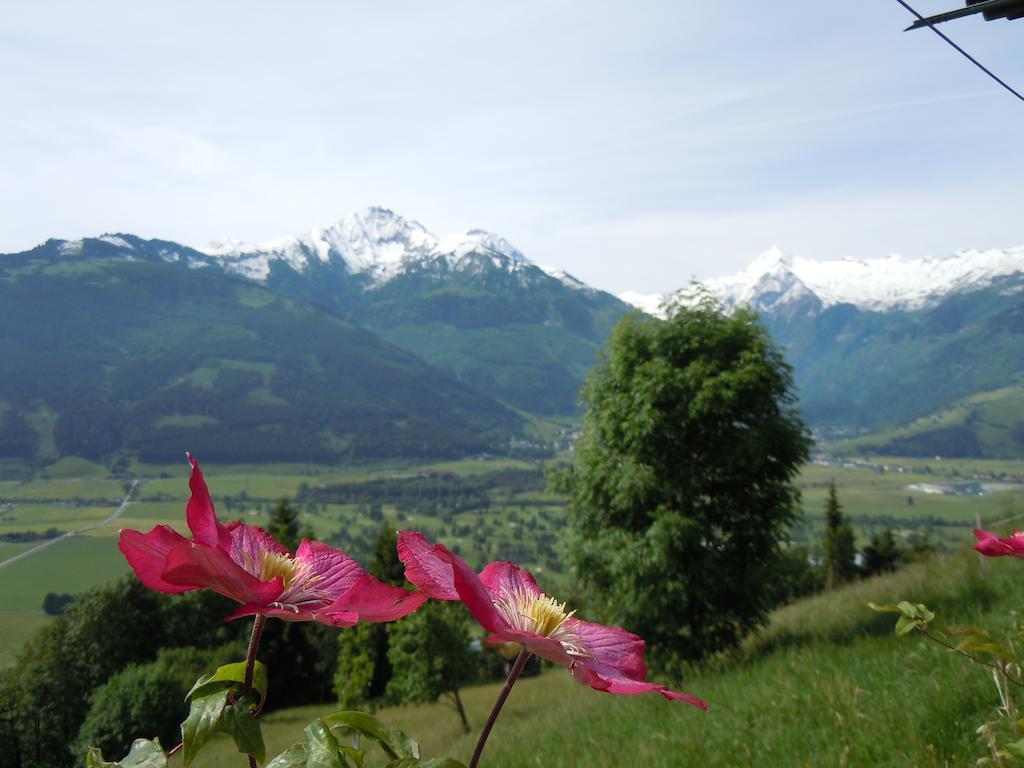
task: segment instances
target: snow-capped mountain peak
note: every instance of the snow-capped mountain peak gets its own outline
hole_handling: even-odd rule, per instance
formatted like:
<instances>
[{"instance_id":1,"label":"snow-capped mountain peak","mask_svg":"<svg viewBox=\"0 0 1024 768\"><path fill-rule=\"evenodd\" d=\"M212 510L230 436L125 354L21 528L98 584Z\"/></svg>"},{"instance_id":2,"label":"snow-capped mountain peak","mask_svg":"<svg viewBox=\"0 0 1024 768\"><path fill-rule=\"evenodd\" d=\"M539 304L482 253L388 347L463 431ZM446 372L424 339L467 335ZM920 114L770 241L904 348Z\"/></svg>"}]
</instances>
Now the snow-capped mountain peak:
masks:
<instances>
[{"instance_id":1,"label":"snow-capped mountain peak","mask_svg":"<svg viewBox=\"0 0 1024 768\"><path fill-rule=\"evenodd\" d=\"M910 310L931 306L953 293L986 287L998 279L1024 273L1024 246L1005 249L961 250L948 257L907 259L897 255L865 260L848 259L824 261L789 255L774 246L754 260L747 268L733 275L705 280L704 285L727 305L748 304L760 310L772 310L788 307L811 311L838 304L849 304L871 311ZM648 311L654 297L624 293L620 298Z\"/></svg>"},{"instance_id":2,"label":"snow-capped mountain peak","mask_svg":"<svg viewBox=\"0 0 1024 768\"><path fill-rule=\"evenodd\" d=\"M272 261L282 260L298 271L302 271L314 260L326 263L336 260L343 262L348 273L366 275L372 285L381 285L413 265L442 258L454 269L468 266L467 257L473 254L490 257L496 267L515 271L533 264L505 238L481 229L472 229L439 238L417 221L405 218L386 208L370 207L323 229L315 229L303 235L283 237L260 244L247 244L233 240L214 241L201 250L220 261L227 269L253 279L264 280L269 274ZM567 284L581 283L557 277Z\"/></svg>"},{"instance_id":3,"label":"snow-capped mountain peak","mask_svg":"<svg viewBox=\"0 0 1024 768\"><path fill-rule=\"evenodd\" d=\"M524 255L507 240L501 236L479 229L469 229L462 233L446 236L438 243L437 250L443 253L448 253L460 258L470 253L479 253L504 256L516 262L529 263Z\"/></svg>"}]
</instances>

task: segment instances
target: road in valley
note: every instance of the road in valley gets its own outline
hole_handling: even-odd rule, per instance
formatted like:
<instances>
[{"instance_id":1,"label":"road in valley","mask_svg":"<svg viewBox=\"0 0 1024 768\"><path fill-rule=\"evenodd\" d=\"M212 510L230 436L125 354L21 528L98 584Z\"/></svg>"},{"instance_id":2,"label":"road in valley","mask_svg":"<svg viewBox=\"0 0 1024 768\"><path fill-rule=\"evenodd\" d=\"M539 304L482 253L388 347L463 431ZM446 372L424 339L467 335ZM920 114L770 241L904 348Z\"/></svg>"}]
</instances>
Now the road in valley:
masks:
<instances>
[{"instance_id":1,"label":"road in valley","mask_svg":"<svg viewBox=\"0 0 1024 768\"><path fill-rule=\"evenodd\" d=\"M64 533L59 536L45 541L0 563L1 568L28 557L62 540L91 531L109 524L122 515L127 508L139 482L138 480L133 480L130 488L121 503L115 511L105 519L82 528Z\"/></svg>"}]
</instances>

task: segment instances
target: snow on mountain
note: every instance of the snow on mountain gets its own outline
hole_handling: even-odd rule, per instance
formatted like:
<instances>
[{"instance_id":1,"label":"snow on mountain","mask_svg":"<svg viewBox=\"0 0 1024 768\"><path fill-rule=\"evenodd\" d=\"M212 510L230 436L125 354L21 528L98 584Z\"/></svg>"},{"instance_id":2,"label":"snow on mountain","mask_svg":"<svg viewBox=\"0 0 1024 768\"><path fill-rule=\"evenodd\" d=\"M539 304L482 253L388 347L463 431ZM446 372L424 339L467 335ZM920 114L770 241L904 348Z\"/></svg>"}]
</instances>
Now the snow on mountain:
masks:
<instances>
[{"instance_id":1,"label":"snow on mountain","mask_svg":"<svg viewBox=\"0 0 1024 768\"><path fill-rule=\"evenodd\" d=\"M647 314L658 317L664 317L664 305L666 300L666 296L658 294L643 294L633 291L627 291L617 295L620 300L641 310Z\"/></svg>"},{"instance_id":2,"label":"snow on mountain","mask_svg":"<svg viewBox=\"0 0 1024 768\"><path fill-rule=\"evenodd\" d=\"M383 284L412 265L443 258L452 269L467 268L472 255L490 256L495 267L518 271L533 264L504 237L477 228L438 238L417 221L406 219L385 208L372 207L350 216L327 228L312 230L304 235L283 237L261 244L249 244L230 240L213 242L200 250L219 261L229 270L256 280L266 279L273 261L281 259L299 272L314 260L326 263L336 259L342 261L349 273L366 275L374 286ZM572 287L586 287L570 276L555 276Z\"/></svg>"},{"instance_id":3,"label":"snow on mountain","mask_svg":"<svg viewBox=\"0 0 1024 768\"><path fill-rule=\"evenodd\" d=\"M985 287L1000 278L1024 273L1024 246L1007 249L961 250L946 258L905 259L897 255L877 259L820 261L788 255L774 245L742 271L734 275L706 280L703 284L727 305L749 304L761 310L772 309L809 301L823 308L845 302L871 311L912 310L933 305L948 295L968 289ZM636 294L621 294L620 298L648 312L655 298Z\"/></svg>"}]
</instances>

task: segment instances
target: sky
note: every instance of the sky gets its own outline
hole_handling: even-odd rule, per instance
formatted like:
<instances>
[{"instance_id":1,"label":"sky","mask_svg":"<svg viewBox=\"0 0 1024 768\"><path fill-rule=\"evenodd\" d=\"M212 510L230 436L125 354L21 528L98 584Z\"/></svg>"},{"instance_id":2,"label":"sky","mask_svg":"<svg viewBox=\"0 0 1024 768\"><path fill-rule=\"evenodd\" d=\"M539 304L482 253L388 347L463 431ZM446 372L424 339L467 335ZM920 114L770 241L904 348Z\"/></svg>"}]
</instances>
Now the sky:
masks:
<instances>
[{"instance_id":1,"label":"sky","mask_svg":"<svg viewBox=\"0 0 1024 768\"><path fill-rule=\"evenodd\" d=\"M1023 106L927 30L902 32L912 19L895 0L838 3L806 0L515 2L281 0L82 2L11 0L0 22L0 253L26 249L45 240L123 231L197 246L222 237L257 242L326 225L373 204L387 207L441 235L475 227L502 234L534 261L565 270L606 291L665 292L691 280L736 273L770 245L813 259L948 256L958 249L1024 245ZM1024 20L988 22L975 17L944 25L944 30L1010 83L1024 90ZM952 9L959 0L916 0L923 14Z\"/></svg>"}]
</instances>

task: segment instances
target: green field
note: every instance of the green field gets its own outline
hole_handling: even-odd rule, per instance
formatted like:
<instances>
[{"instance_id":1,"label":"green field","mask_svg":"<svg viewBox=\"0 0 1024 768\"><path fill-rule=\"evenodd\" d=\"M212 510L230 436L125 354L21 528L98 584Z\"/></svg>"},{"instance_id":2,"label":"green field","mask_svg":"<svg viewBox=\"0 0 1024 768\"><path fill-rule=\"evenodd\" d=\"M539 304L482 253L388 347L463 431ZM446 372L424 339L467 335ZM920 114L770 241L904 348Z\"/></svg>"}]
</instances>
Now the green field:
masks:
<instances>
[{"instance_id":1,"label":"green field","mask_svg":"<svg viewBox=\"0 0 1024 768\"><path fill-rule=\"evenodd\" d=\"M950 455L986 457L994 458L1019 457L1024 446L1024 431L1021 426L1020 415L1024 410L1024 387L1017 385L989 391L978 392L939 411L899 427L876 432L835 443L832 449L842 455L859 455L863 453L891 453L929 457Z\"/></svg>"},{"instance_id":2,"label":"green field","mask_svg":"<svg viewBox=\"0 0 1024 768\"><path fill-rule=\"evenodd\" d=\"M823 511L829 483L834 481L843 511L852 521L861 544L872 534L885 528L891 528L903 539L927 534L932 541L952 546L973 540L971 533L979 514L984 526L1024 513L1024 485L982 495L947 495L923 492L910 486L993 482L989 475L1008 476L1015 479L1024 477L1024 462L971 460L944 461L873 457L864 466L806 466L798 479L805 516L804 531L812 541L819 537L823 528Z\"/></svg>"},{"instance_id":3,"label":"green field","mask_svg":"<svg viewBox=\"0 0 1024 768\"><path fill-rule=\"evenodd\" d=\"M517 460L495 459L412 465L393 462L349 468L292 465L203 467L221 519L264 524L273 505L282 497L291 497L300 513L300 524L365 563L381 526L421 529L429 537L441 539L473 563L512 558L532 569L544 585L557 590L571 586L569 576L562 570L554 544L565 517L565 502L544 490L540 464ZM873 533L890 526L905 543L925 535L933 542L956 548L969 541L977 512L986 523L1024 513L1024 494L1008 491L980 496L947 496L909 491L906 486L922 483L962 482L983 474L1024 477L1024 462L871 458L869 466L806 466L799 479L806 518L793 537L817 547L823 529L822 512L828 483L835 480L844 511L852 520L862 546ZM171 468L149 467L124 515L111 524L55 544L0 571L0 664L8 662L31 628L46 620L41 608L46 592L76 593L128 570L116 547L117 530L124 527L146 530L161 522L185 531L184 512L188 491L188 465L184 462ZM75 531L108 517L123 496L126 480L98 475L94 464L64 459L46 470L53 477L0 483L0 535L44 530ZM0 562L32 547L32 543L0 541ZM526 473L524 484L503 485L507 473ZM446 482L455 486L454 496L438 491ZM388 498L392 491L406 496Z\"/></svg>"},{"instance_id":4,"label":"green field","mask_svg":"<svg viewBox=\"0 0 1024 768\"><path fill-rule=\"evenodd\" d=\"M893 637L893 616L871 612L865 602L904 597L929 603L944 624L969 622L1004 631L1013 630L1013 615L1024 600L1018 585L1024 575L1024 564L1013 560L988 561L982 572L973 553L938 559L777 610L763 634L750 639L740 656L715 661L691 673L682 688L709 701L708 713L652 695L625 698L603 694L576 684L564 670L552 667L537 678L521 680L514 689L488 745L482 765L500 768L607 766L666 768L677 766L967 766L986 753L974 730L988 719L999 702L988 671L918 637ZM452 756L467 762L476 737L461 734L453 710L437 705L384 709L377 716L420 740L424 756ZM270 714L264 722L269 754L277 754L299 738L304 725L330 708L307 707ZM501 686L493 683L465 690L464 699L472 725L478 730ZM194 764L199 768L228 768L244 764L231 743L221 738L206 749Z\"/></svg>"}]
</instances>

